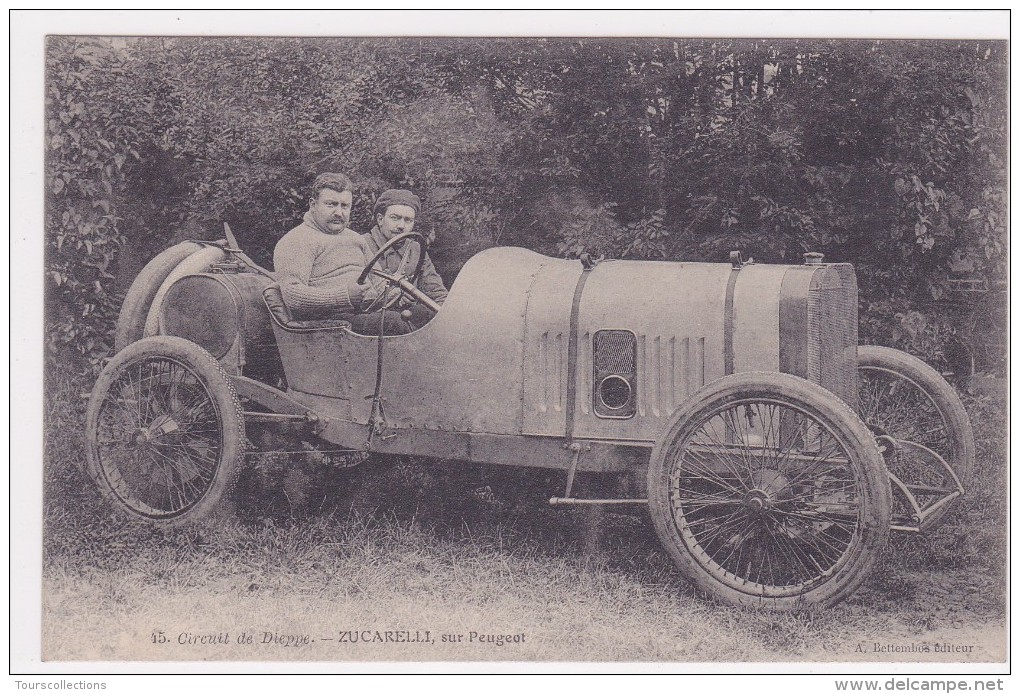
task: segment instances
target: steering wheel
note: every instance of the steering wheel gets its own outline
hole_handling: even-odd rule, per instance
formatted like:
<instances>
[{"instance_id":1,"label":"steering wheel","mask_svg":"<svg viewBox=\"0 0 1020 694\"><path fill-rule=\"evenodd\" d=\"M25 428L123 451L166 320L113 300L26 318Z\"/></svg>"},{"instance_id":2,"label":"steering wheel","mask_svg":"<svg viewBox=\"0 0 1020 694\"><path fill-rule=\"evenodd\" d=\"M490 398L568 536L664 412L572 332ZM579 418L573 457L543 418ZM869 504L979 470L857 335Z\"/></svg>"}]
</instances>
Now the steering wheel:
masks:
<instances>
[{"instance_id":1,"label":"steering wheel","mask_svg":"<svg viewBox=\"0 0 1020 694\"><path fill-rule=\"evenodd\" d=\"M358 279L358 284L364 284L370 274L378 276L386 281L428 308L434 313L438 312L440 306L426 294L416 287L415 283L419 276L423 267L427 252L427 240L423 235L417 232L407 232L393 237L386 242L366 264ZM380 270L375 266L388 250L407 239L413 239L419 244L419 255L417 264L410 277L396 275Z\"/></svg>"}]
</instances>

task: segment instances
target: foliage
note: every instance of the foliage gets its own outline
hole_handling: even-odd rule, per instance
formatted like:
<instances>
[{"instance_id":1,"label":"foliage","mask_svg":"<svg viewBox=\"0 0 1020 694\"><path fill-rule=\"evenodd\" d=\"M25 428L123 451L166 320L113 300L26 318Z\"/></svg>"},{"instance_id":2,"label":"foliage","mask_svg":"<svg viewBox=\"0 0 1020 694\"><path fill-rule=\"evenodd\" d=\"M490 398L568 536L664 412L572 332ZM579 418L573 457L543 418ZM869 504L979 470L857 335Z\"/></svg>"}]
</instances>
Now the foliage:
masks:
<instances>
[{"instance_id":1,"label":"foliage","mask_svg":"<svg viewBox=\"0 0 1020 694\"><path fill-rule=\"evenodd\" d=\"M137 149L140 135L124 98L125 77L123 56L101 41L54 37L49 44L46 97L46 207L44 224L46 230L47 324L48 346L52 352L66 348L75 356L94 366L112 348L112 326L119 304L111 292L116 254L126 240L121 226L122 190L130 160L140 158Z\"/></svg>"},{"instance_id":2,"label":"foliage","mask_svg":"<svg viewBox=\"0 0 1020 694\"><path fill-rule=\"evenodd\" d=\"M51 303L50 346L101 359L116 305L112 275L125 287L138 263L181 237L218 236L227 221L251 256L268 265L276 240L297 221L307 204L304 190L317 173L334 168L350 173L357 186L352 226L362 232L372 227L371 202L386 186L412 187L425 201L420 229L435 238L434 260L450 281L469 255L490 244L516 244L553 254L719 261L735 247L763 262L797 262L807 249L856 265L860 277L863 338L911 347L921 321L934 341L923 348L937 354L947 338L946 281L953 263L965 258L978 278L1001 281L1006 274L1006 45L992 42L754 41L635 39L422 39L152 38L83 40L52 38L48 55L47 277Z\"/></svg>"}]
</instances>

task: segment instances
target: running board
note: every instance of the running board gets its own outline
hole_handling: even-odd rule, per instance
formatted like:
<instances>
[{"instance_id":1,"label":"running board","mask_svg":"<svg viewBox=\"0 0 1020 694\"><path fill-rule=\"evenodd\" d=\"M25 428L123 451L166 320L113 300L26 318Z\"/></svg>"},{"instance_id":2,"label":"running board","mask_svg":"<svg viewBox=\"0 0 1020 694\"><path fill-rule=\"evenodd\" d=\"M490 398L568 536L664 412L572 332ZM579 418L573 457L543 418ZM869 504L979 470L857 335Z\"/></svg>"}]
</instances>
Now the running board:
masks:
<instances>
[{"instance_id":1,"label":"running board","mask_svg":"<svg viewBox=\"0 0 1020 694\"><path fill-rule=\"evenodd\" d=\"M598 505L648 504L648 499L584 499L569 497L558 497L554 496L549 499L549 505L554 506Z\"/></svg>"}]
</instances>

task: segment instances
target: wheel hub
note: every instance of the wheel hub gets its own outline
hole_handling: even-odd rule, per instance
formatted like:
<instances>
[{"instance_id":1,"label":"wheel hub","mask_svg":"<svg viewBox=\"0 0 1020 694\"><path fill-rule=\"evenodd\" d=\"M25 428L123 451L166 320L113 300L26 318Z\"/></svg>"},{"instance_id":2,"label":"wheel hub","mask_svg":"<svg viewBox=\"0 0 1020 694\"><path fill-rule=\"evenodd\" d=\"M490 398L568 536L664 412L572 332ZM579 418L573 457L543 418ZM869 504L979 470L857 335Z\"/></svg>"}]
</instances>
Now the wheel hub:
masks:
<instances>
[{"instance_id":1,"label":"wheel hub","mask_svg":"<svg viewBox=\"0 0 1020 694\"><path fill-rule=\"evenodd\" d=\"M139 428L132 433L130 439L132 444L138 446L153 442L166 435L179 431L180 427L175 419L167 415L162 415L154 420L147 426Z\"/></svg>"},{"instance_id":2,"label":"wheel hub","mask_svg":"<svg viewBox=\"0 0 1020 694\"><path fill-rule=\"evenodd\" d=\"M768 493L761 489L751 489L745 496L743 500L744 507L753 514L759 515L769 510L772 505L772 499Z\"/></svg>"},{"instance_id":3,"label":"wheel hub","mask_svg":"<svg viewBox=\"0 0 1020 694\"><path fill-rule=\"evenodd\" d=\"M742 503L745 509L756 515L760 515L769 512L777 503L791 496L788 480L785 475L776 470L764 468L752 474L752 488L745 493Z\"/></svg>"}]
</instances>

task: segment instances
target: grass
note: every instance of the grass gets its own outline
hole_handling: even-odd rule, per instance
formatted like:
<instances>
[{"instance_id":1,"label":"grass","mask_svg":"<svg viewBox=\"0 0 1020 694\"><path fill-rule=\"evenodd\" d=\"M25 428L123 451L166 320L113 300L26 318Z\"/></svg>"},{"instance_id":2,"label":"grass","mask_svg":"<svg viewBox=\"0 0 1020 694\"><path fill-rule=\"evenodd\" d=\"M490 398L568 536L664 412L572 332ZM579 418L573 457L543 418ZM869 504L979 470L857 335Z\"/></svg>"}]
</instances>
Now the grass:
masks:
<instances>
[{"instance_id":1,"label":"grass","mask_svg":"<svg viewBox=\"0 0 1020 694\"><path fill-rule=\"evenodd\" d=\"M43 658L106 660L341 660L774 661L947 660L940 654L874 655L871 643L973 644L975 651L949 660L1002 661L1005 657L1005 415L1002 395L993 393L969 399L980 450L975 487L944 526L929 536L895 536L865 587L830 611L778 614L719 606L700 597L678 574L657 544L650 522L640 515L592 514L543 506L547 483L562 484L556 476L512 470L489 472L484 481L496 491L496 503L472 495L481 469L445 466L435 461L372 462L350 472L308 465L279 476L279 460L261 464L246 478L237 513L191 528L163 531L127 522L105 504L81 471L83 449L77 436L51 436L47 441L43 592ZM85 383L51 378L47 414L50 433L82 431ZM342 631L429 631L435 643L339 643ZM230 633L230 644L179 644L179 635ZM470 639L472 634L524 635L524 642L499 645ZM260 642L266 632L310 639L299 647ZM254 635L252 645L235 643L241 631ZM162 631L172 643L152 643L152 633ZM443 643L443 635L461 635L461 643Z\"/></svg>"}]
</instances>

